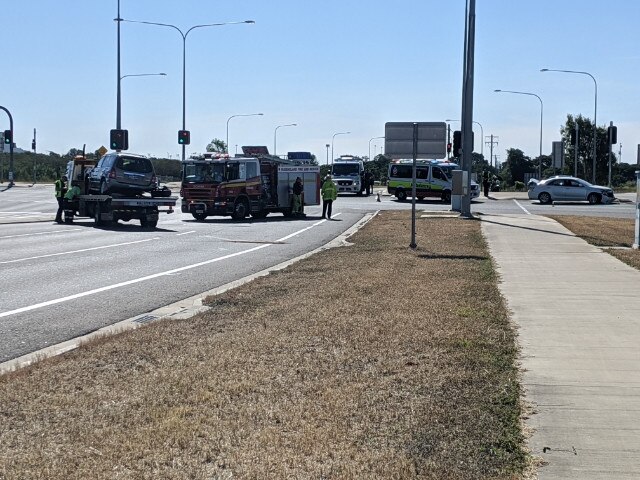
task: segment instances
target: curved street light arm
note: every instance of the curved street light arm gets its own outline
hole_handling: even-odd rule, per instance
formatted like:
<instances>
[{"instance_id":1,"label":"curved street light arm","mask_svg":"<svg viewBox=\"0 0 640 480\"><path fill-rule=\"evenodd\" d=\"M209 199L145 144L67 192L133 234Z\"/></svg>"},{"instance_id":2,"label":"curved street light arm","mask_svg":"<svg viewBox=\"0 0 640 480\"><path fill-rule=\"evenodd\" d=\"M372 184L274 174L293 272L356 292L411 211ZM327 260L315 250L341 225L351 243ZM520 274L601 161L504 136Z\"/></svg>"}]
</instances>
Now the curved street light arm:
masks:
<instances>
[{"instance_id":1,"label":"curved street light arm","mask_svg":"<svg viewBox=\"0 0 640 480\"><path fill-rule=\"evenodd\" d=\"M541 179L542 175L542 156L543 122L543 102L540 96L536 94L530 92L526 92L506 90L497 89L493 92L502 93L508 93L526 95L535 97L539 100L540 104L540 138L539 151L538 174L538 178Z\"/></svg>"},{"instance_id":2,"label":"curved street light arm","mask_svg":"<svg viewBox=\"0 0 640 480\"><path fill-rule=\"evenodd\" d=\"M344 135L352 133L350 132L337 132L339 133L335 133L332 137L331 148L331 160L333 165L333 158L334 154L333 147L335 136L340 135Z\"/></svg>"},{"instance_id":3,"label":"curved street light arm","mask_svg":"<svg viewBox=\"0 0 640 480\"><path fill-rule=\"evenodd\" d=\"M274 132L274 156L277 156L277 130L282 127L290 127L297 126L297 123L293 123L291 124L279 125L275 127Z\"/></svg>"},{"instance_id":4,"label":"curved street light arm","mask_svg":"<svg viewBox=\"0 0 640 480\"><path fill-rule=\"evenodd\" d=\"M565 70L555 69L550 69L544 68L539 71L544 72L554 72L569 73L586 75L590 77L594 81L595 91L594 113L593 132L593 147L592 151L593 161L593 171L592 180L595 185L596 181L596 163L597 127L597 101L598 91L597 82L594 76L588 72L582 71Z\"/></svg>"}]
</instances>

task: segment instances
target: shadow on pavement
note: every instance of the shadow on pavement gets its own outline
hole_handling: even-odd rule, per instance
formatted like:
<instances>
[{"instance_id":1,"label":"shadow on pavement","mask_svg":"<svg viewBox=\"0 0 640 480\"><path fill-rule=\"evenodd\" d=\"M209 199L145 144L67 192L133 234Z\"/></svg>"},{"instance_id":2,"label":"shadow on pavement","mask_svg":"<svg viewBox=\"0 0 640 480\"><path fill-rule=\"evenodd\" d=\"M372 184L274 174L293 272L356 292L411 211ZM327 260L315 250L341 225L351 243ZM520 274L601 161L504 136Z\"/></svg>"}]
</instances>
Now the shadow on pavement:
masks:
<instances>
[{"instance_id":1,"label":"shadow on pavement","mask_svg":"<svg viewBox=\"0 0 640 480\"><path fill-rule=\"evenodd\" d=\"M481 218L480 220L486 223L504 226L532 231L535 231L557 235L571 237L575 237L577 236L571 233L566 233L548 230L540 228L535 228L515 225L508 223L504 223Z\"/></svg>"}]
</instances>

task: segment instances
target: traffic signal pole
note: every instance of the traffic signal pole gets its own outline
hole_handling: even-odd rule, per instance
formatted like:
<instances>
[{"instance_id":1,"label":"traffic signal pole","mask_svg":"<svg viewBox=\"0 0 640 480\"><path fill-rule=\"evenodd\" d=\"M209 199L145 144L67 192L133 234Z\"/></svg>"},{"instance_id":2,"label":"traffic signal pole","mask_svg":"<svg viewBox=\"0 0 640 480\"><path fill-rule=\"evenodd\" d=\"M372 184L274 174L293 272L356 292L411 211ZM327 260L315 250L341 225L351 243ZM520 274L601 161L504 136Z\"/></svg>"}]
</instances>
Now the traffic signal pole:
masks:
<instances>
[{"instance_id":1,"label":"traffic signal pole","mask_svg":"<svg viewBox=\"0 0 640 480\"><path fill-rule=\"evenodd\" d=\"M8 176L8 187L12 187L14 184L13 179L14 181L13 174L14 165L13 154L13 149L14 141L13 143L14 134L13 123L13 119L11 114L8 109L0 105L0 109L6 112L9 118L10 124L10 133L11 131L9 146L10 156Z\"/></svg>"},{"instance_id":2,"label":"traffic signal pole","mask_svg":"<svg viewBox=\"0 0 640 480\"><path fill-rule=\"evenodd\" d=\"M466 185L464 185L464 191L461 204L461 217L471 218L471 208L470 185L472 165L473 135L472 127L473 119L473 104L474 70L475 28L475 0L467 0L466 16L465 23L465 38L463 78L462 114L461 119L462 125L461 129L462 133L462 170L467 172Z\"/></svg>"}]
</instances>

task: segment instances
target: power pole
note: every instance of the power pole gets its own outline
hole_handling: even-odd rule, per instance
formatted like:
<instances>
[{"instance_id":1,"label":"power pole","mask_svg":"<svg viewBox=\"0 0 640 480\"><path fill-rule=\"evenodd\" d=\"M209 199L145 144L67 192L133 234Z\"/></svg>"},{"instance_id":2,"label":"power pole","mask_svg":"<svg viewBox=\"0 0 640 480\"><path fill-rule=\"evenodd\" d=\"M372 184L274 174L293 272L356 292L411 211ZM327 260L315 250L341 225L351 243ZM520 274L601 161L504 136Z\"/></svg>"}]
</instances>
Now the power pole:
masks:
<instances>
[{"instance_id":1,"label":"power pole","mask_svg":"<svg viewBox=\"0 0 640 480\"><path fill-rule=\"evenodd\" d=\"M493 149L494 145L498 146L498 143L499 137L492 134L486 138L490 139L484 143L490 147L490 160L489 162L492 167L493 165L493 158L494 160ZM497 163L495 167L496 169L497 167Z\"/></svg>"}]
</instances>

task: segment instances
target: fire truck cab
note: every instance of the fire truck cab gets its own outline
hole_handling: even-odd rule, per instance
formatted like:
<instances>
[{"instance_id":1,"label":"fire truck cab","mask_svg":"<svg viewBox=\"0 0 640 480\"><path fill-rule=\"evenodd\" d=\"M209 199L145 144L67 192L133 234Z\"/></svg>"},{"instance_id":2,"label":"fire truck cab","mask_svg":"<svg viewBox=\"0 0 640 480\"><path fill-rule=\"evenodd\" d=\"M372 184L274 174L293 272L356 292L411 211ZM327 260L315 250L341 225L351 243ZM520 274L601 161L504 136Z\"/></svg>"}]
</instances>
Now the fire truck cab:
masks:
<instances>
[{"instance_id":1,"label":"fire truck cab","mask_svg":"<svg viewBox=\"0 0 640 480\"><path fill-rule=\"evenodd\" d=\"M270 213L279 212L288 217L292 213L292 187L297 177L301 178L304 186L303 201L304 205L318 205L320 201L320 170L318 166L304 165L299 162L285 160L257 151L258 155L235 157L231 158L226 154L209 153L197 158L190 158L183 163L181 194L182 200L181 207L182 213L191 213L196 220L202 221L209 216L230 216L235 219L243 219L250 215L256 218L264 218Z\"/></svg>"}]
</instances>

